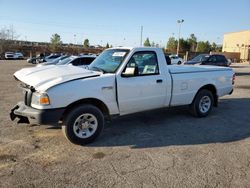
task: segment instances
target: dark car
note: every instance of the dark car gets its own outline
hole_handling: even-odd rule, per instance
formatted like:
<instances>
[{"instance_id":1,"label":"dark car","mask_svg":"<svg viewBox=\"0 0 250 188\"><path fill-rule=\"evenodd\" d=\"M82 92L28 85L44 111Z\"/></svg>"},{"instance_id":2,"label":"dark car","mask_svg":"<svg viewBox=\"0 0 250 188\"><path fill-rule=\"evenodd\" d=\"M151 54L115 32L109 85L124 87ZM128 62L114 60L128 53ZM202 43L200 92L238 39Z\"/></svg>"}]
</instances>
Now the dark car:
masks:
<instances>
[{"instance_id":1,"label":"dark car","mask_svg":"<svg viewBox=\"0 0 250 188\"><path fill-rule=\"evenodd\" d=\"M188 61L183 64L186 65L198 65L196 64L203 65L210 65L219 66L223 66L227 67L230 66L230 61L229 63L227 59L226 59L224 55L216 54L211 55L207 54L201 54Z\"/></svg>"},{"instance_id":2,"label":"dark car","mask_svg":"<svg viewBox=\"0 0 250 188\"><path fill-rule=\"evenodd\" d=\"M66 58L60 62L55 65L66 65L81 66L85 66L89 65L95 60L96 56L87 55L84 55L80 56L71 56L67 58Z\"/></svg>"},{"instance_id":3,"label":"dark car","mask_svg":"<svg viewBox=\"0 0 250 188\"><path fill-rule=\"evenodd\" d=\"M27 61L29 63L36 64L45 62L44 57L45 57L43 53L40 54L35 57L28 58Z\"/></svg>"}]
</instances>

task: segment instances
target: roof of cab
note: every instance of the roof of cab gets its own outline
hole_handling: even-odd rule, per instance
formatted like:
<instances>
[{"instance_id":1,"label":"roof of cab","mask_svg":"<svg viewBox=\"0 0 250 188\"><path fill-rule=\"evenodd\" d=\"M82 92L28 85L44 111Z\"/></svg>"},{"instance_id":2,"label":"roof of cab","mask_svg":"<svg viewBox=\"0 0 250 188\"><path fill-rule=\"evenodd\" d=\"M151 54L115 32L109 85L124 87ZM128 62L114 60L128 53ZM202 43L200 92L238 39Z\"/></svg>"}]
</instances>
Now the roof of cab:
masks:
<instances>
[{"instance_id":1,"label":"roof of cab","mask_svg":"<svg viewBox=\"0 0 250 188\"><path fill-rule=\"evenodd\" d=\"M131 50L135 49L146 50L155 50L160 48L154 47L127 47L123 46L125 47L118 47L108 48L111 49L122 49Z\"/></svg>"}]
</instances>

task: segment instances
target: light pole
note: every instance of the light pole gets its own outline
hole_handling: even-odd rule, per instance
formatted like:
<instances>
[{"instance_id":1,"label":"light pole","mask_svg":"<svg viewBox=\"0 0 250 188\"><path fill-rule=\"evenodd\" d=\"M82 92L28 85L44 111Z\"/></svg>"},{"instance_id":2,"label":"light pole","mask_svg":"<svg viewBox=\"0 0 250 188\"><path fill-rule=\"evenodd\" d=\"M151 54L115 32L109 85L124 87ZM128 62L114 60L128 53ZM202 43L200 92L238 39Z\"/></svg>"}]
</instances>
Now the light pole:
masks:
<instances>
[{"instance_id":1,"label":"light pole","mask_svg":"<svg viewBox=\"0 0 250 188\"><path fill-rule=\"evenodd\" d=\"M76 34L74 34L74 45L76 45Z\"/></svg>"},{"instance_id":2,"label":"light pole","mask_svg":"<svg viewBox=\"0 0 250 188\"><path fill-rule=\"evenodd\" d=\"M177 52L177 56L179 53L179 49L180 41L180 37L181 25L184 21L182 18L181 20L177 20L178 25L179 23L179 28L178 39Z\"/></svg>"},{"instance_id":3,"label":"light pole","mask_svg":"<svg viewBox=\"0 0 250 188\"><path fill-rule=\"evenodd\" d=\"M141 30L140 41L140 46L142 46L142 42L143 32L143 26L141 26Z\"/></svg>"}]
</instances>

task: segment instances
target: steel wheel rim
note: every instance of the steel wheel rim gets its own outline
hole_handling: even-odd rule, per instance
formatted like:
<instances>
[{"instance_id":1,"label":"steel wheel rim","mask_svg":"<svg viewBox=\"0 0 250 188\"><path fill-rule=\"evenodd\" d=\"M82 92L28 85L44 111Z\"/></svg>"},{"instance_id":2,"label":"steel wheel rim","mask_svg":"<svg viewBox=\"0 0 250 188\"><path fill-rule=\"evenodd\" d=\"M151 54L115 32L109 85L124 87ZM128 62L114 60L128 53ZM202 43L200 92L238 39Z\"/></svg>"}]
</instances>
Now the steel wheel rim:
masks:
<instances>
[{"instance_id":1,"label":"steel wheel rim","mask_svg":"<svg viewBox=\"0 0 250 188\"><path fill-rule=\"evenodd\" d=\"M85 113L81 115L75 120L73 127L73 130L76 136L80 138L88 138L92 136L96 131L98 126L98 122L96 117L93 114Z\"/></svg>"},{"instance_id":2,"label":"steel wheel rim","mask_svg":"<svg viewBox=\"0 0 250 188\"><path fill-rule=\"evenodd\" d=\"M211 100L209 96L203 96L200 101L199 104L199 109L202 113L206 113L210 110L211 104Z\"/></svg>"}]
</instances>

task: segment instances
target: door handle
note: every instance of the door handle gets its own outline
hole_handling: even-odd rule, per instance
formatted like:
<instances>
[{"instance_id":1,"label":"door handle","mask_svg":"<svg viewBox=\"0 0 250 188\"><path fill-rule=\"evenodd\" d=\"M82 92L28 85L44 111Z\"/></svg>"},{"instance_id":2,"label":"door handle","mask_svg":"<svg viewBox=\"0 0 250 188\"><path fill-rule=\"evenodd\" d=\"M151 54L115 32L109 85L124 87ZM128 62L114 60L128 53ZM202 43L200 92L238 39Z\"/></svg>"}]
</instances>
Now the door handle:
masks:
<instances>
[{"instance_id":1,"label":"door handle","mask_svg":"<svg viewBox=\"0 0 250 188\"><path fill-rule=\"evenodd\" d=\"M157 81L156 79L156 83L162 83L164 81L162 79L158 79Z\"/></svg>"}]
</instances>

